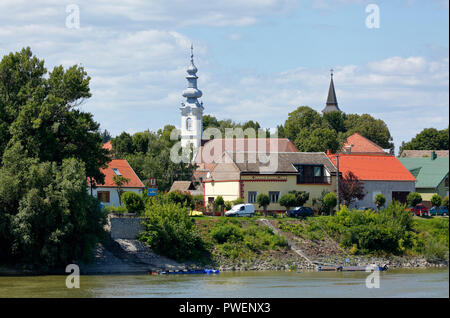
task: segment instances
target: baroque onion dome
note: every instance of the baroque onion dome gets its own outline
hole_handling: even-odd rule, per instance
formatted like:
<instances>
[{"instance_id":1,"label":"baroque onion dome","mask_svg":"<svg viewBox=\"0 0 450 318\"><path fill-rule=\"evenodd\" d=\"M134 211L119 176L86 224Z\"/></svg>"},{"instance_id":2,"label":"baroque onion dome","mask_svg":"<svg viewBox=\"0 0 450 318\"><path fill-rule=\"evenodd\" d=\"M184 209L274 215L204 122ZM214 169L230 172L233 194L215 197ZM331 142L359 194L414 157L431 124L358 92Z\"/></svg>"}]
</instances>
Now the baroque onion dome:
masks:
<instances>
[{"instance_id":1,"label":"baroque onion dome","mask_svg":"<svg viewBox=\"0 0 450 318\"><path fill-rule=\"evenodd\" d=\"M194 104L198 107L202 107L202 106L201 102L200 104L197 99L201 97L202 96L202 92L197 88L197 80L198 78L196 74L198 70L194 64L193 57L193 47L191 44L191 57L190 64L187 70L188 76L187 74L186 78L188 82L188 88L184 90L182 94L183 97L187 98L187 104ZM189 105L192 107L195 105Z\"/></svg>"}]
</instances>

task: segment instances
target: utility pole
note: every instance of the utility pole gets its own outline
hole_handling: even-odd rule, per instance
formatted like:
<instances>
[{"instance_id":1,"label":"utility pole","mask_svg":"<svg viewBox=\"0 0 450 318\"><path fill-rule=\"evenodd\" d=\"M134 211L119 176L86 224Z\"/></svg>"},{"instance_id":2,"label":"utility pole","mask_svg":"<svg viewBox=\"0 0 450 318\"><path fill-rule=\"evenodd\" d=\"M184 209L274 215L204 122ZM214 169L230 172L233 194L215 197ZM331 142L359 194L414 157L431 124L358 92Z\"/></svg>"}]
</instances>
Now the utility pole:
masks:
<instances>
[{"instance_id":1,"label":"utility pole","mask_svg":"<svg viewBox=\"0 0 450 318\"><path fill-rule=\"evenodd\" d=\"M339 169L339 153L336 154L336 158L337 176L337 209L337 213L340 209L340 200L339 183L340 174Z\"/></svg>"}]
</instances>

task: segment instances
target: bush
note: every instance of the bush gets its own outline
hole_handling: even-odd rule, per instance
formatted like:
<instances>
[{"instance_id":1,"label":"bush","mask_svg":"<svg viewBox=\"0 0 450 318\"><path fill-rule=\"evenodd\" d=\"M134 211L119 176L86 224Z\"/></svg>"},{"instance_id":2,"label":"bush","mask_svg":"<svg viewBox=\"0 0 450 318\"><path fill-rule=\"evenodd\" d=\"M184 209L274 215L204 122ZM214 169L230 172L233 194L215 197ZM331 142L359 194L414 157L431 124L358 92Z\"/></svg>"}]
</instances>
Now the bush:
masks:
<instances>
[{"instance_id":1,"label":"bush","mask_svg":"<svg viewBox=\"0 0 450 318\"><path fill-rule=\"evenodd\" d=\"M431 204L436 207L440 207L442 202L442 199L440 195L438 194L434 194L431 199Z\"/></svg>"},{"instance_id":2,"label":"bush","mask_svg":"<svg viewBox=\"0 0 450 318\"><path fill-rule=\"evenodd\" d=\"M129 213L134 213L141 214L144 210L144 203L142 198L138 194L134 192L129 191L122 194L122 201L124 204L126 208Z\"/></svg>"},{"instance_id":3,"label":"bush","mask_svg":"<svg viewBox=\"0 0 450 318\"><path fill-rule=\"evenodd\" d=\"M244 202L243 198L237 198L236 200L232 201L233 205L241 204L245 203Z\"/></svg>"},{"instance_id":4,"label":"bush","mask_svg":"<svg viewBox=\"0 0 450 318\"><path fill-rule=\"evenodd\" d=\"M226 242L238 242L242 241L243 237L243 235L242 231L238 226L231 224L224 224L217 227L211 231L211 236L217 243L222 244Z\"/></svg>"},{"instance_id":5,"label":"bush","mask_svg":"<svg viewBox=\"0 0 450 318\"><path fill-rule=\"evenodd\" d=\"M447 196L442 199L442 204L441 202L442 206L448 207L447 208L448 210L449 206L449 197Z\"/></svg>"},{"instance_id":6,"label":"bush","mask_svg":"<svg viewBox=\"0 0 450 318\"><path fill-rule=\"evenodd\" d=\"M290 207L292 207L296 206L297 200L294 194L289 193L287 194L283 194L279 200L279 204L284 207L287 209L285 210L289 210Z\"/></svg>"},{"instance_id":7,"label":"bush","mask_svg":"<svg viewBox=\"0 0 450 318\"><path fill-rule=\"evenodd\" d=\"M377 207L377 209L379 209L385 205L386 199L384 195L380 193L376 195L374 199L374 203Z\"/></svg>"},{"instance_id":8,"label":"bush","mask_svg":"<svg viewBox=\"0 0 450 318\"><path fill-rule=\"evenodd\" d=\"M411 192L413 193L409 193L407 197L407 201L409 205L409 206L414 207L421 202L422 202L422 198L420 194L416 192Z\"/></svg>"},{"instance_id":9,"label":"bush","mask_svg":"<svg viewBox=\"0 0 450 318\"><path fill-rule=\"evenodd\" d=\"M224 203L225 209L226 211L231 210L232 206L232 202L228 201L224 201L226 202Z\"/></svg>"},{"instance_id":10,"label":"bush","mask_svg":"<svg viewBox=\"0 0 450 318\"><path fill-rule=\"evenodd\" d=\"M172 191L167 194L167 198L168 202L176 203L182 205L180 206L185 207L193 209L194 207L194 200L192 196L189 192L176 191Z\"/></svg>"},{"instance_id":11,"label":"bush","mask_svg":"<svg viewBox=\"0 0 450 318\"><path fill-rule=\"evenodd\" d=\"M204 249L204 244L194 225L194 221L189 216L188 209L176 203L170 202L166 203L162 202L154 202L152 205L146 208L145 213L146 220L143 223L145 229L139 239L148 244L155 252L169 257L179 261L183 261L189 259L199 259Z\"/></svg>"},{"instance_id":12,"label":"bush","mask_svg":"<svg viewBox=\"0 0 450 318\"><path fill-rule=\"evenodd\" d=\"M329 211L331 211L335 206L336 208L337 202L337 195L333 192L328 192L323 198L323 202Z\"/></svg>"}]
</instances>

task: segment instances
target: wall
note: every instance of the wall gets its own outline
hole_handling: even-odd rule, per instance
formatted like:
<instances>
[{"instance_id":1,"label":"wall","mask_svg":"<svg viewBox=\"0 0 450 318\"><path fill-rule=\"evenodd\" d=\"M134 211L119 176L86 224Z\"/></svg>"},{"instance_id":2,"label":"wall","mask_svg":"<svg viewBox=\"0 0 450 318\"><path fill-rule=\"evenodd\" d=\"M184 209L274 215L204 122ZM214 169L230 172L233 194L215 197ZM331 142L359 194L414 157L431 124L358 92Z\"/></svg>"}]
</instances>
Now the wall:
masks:
<instances>
[{"instance_id":1,"label":"wall","mask_svg":"<svg viewBox=\"0 0 450 318\"><path fill-rule=\"evenodd\" d=\"M113 206L118 207L119 205L119 198L117 190L117 188L105 187L97 187L95 190L94 188L92 192L93 194L92 195L97 198L97 192L100 191L109 191L110 193L110 202L108 203L104 202L105 206ZM124 188L122 189L126 192L130 191L138 194L142 193L143 189L139 188ZM88 186L88 193L90 193L90 189Z\"/></svg>"},{"instance_id":2,"label":"wall","mask_svg":"<svg viewBox=\"0 0 450 318\"><path fill-rule=\"evenodd\" d=\"M293 190L300 191L305 191L309 192L309 200L304 204L307 206L312 207L312 200L321 196L322 191L325 190L329 192L336 192L336 177L332 177L332 181L331 184L297 184L297 179L296 175L286 175L282 176L276 175L278 176L268 176L263 178L256 176L243 176L243 184L242 188L244 195L244 201L248 203L248 192L251 191L257 192L257 194L263 193L267 194L271 191L279 191L280 193L279 197ZM283 207L277 203L271 203L268 207L268 211L285 211L285 207ZM254 204L256 210L263 210L256 204Z\"/></svg>"},{"instance_id":3,"label":"wall","mask_svg":"<svg viewBox=\"0 0 450 318\"><path fill-rule=\"evenodd\" d=\"M108 216L108 222L110 227L110 231L112 239L136 239L140 232L144 230L144 227L140 224L145 218L129 217L112 217Z\"/></svg>"},{"instance_id":4,"label":"wall","mask_svg":"<svg viewBox=\"0 0 450 318\"><path fill-rule=\"evenodd\" d=\"M220 195L223 197L224 201L231 201L236 200L239 196L239 181L230 181L226 182L218 181L213 182L205 182L205 197L206 205L208 202L208 197L213 197L215 198Z\"/></svg>"},{"instance_id":5,"label":"wall","mask_svg":"<svg viewBox=\"0 0 450 318\"><path fill-rule=\"evenodd\" d=\"M205 183L205 201L208 202L208 197L212 197L216 198L219 195L223 196L225 201L233 201L239 197L239 189L241 188L241 194L245 203L248 203L248 191L267 194L271 191L279 191L281 196L293 190L302 191L306 191L310 193L310 197L305 206L312 206L312 200L320 196L323 190L326 190L330 192L336 191L336 177L332 177L332 181L331 184L297 184L297 179L296 175L246 175L242 177L241 182L237 181ZM268 211L285 211L285 208L276 203L271 203L268 207ZM254 204L256 210L263 210L256 204Z\"/></svg>"},{"instance_id":6,"label":"wall","mask_svg":"<svg viewBox=\"0 0 450 318\"><path fill-rule=\"evenodd\" d=\"M350 208L359 208L366 207L375 209L376 207L373 201L376 194L379 193L383 194L386 198L386 207L392 200L392 192L395 191L416 192L414 181L363 181L364 185L364 188L367 193L363 200L359 200L351 205Z\"/></svg>"}]
</instances>

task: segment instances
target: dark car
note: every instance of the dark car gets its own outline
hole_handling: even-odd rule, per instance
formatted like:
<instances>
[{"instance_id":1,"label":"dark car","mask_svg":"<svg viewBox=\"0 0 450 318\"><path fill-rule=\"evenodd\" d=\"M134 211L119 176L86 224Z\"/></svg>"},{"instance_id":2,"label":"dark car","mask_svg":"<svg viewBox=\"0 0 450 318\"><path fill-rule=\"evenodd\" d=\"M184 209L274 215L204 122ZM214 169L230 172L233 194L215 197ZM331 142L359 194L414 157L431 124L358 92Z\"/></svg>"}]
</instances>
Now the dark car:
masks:
<instances>
[{"instance_id":1,"label":"dark car","mask_svg":"<svg viewBox=\"0 0 450 318\"><path fill-rule=\"evenodd\" d=\"M286 214L287 216L292 217L302 217L313 216L314 214L313 210L309 207L296 207L286 212Z\"/></svg>"},{"instance_id":2,"label":"dark car","mask_svg":"<svg viewBox=\"0 0 450 318\"><path fill-rule=\"evenodd\" d=\"M418 216L429 215L429 211L428 210L424 205L418 205L414 207L409 210L414 213L414 214Z\"/></svg>"},{"instance_id":3,"label":"dark car","mask_svg":"<svg viewBox=\"0 0 450 318\"><path fill-rule=\"evenodd\" d=\"M435 206L430 209L430 215L435 215L446 216L450 215L448 213L448 208L445 206L440 206L439 209L435 209L437 208ZM437 210L437 214L436 215L436 210Z\"/></svg>"}]
</instances>

